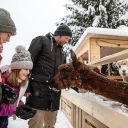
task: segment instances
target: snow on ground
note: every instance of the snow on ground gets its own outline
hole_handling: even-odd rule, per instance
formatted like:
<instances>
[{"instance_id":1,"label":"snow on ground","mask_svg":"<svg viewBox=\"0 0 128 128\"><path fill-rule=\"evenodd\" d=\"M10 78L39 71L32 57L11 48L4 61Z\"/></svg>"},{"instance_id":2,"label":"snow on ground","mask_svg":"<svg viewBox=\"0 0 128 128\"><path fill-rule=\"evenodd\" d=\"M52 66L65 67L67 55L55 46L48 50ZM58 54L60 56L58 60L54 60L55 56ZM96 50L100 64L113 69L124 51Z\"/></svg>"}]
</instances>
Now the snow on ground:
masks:
<instances>
[{"instance_id":1,"label":"snow on ground","mask_svg":"<svg viewBox=\"0 0 128 128\"><path fill-rule=\"evenodd\" d=\"M72 126L65 115L60 109L58 112L57 119L56 123L55 128L74 128ZM9 120L9 124L8 128L28 128L27 122L29 121L27 120L23 120L17 117L16 116L16 120L13 119L13 117L10 117ZM23 96L22 101L25 103L26 98L24 97Z\"/></svg>"},{"instance_id":2,"label":"snow on ground","mask_svg":"<svg viewBox=\"0 0 128 128\"><path fill-rule=\"evenodd\" d=\"M68 120L62 111L58 111L58 114L56 123L55 128L73 128ZM10 117L9 120L9 124L8 128L28 128L28 125L27 124L28 120L23 120L19 118L16 118L16 120L13 120L13 117Z\"/></svg>"}]
</instances>

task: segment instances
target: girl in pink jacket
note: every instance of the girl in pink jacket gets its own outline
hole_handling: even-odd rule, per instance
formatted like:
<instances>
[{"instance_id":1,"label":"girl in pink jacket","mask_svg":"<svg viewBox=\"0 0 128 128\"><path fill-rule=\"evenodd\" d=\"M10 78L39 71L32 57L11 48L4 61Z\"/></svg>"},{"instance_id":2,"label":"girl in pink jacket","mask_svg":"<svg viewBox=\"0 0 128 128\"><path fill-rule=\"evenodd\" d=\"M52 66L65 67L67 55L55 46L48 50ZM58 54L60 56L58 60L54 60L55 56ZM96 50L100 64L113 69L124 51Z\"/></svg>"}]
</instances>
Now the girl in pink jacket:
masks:
<instances>
[{"instance_id":1,"label":"girl in pink jacket","mask_svg":"<svg viewBox=\"0 0 128 128\"><path fill-rule=\"evenodd\" d=\"M16 48L16 52L13 57L11 63L10 67L11 71L10 72L6 71L7 72L2 73L2 82L0 86L2 86L2 97L0 105L0 128L7 128L8 124L8 118L13 115L15 114L16 110L16 103L18 99L19 95L20 87L25 85L26 81L27 81L28 75L33 66L33 65L29 51L26 51L24 47L22 46L17 46Z\"/></svg>"}]
</instances>

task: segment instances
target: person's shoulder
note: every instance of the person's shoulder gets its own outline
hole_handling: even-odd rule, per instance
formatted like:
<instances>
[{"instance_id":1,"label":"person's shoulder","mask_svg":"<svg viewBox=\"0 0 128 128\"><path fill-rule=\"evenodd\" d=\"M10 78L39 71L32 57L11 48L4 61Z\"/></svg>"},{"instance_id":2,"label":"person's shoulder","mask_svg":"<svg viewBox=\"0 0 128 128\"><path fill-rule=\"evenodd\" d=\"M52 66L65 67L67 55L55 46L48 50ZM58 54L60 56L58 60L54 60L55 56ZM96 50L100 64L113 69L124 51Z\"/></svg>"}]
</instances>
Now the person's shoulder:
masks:
<instances>
[{"instance_id":1,"label":"person's shoulder","mask_svg":"<svg viewBox=\"0 0 128 128\"><path fill-rule=\"evenodd\" d=\"M48 38L44 35L40 35L35 37L31 40L46 40Z\"/></svg>"},{"instance_id":2,"label":"person's shoulder","mask_svg":"<svg viewBox=\"0 0 128 128\"><path fill-rule=\"evenodd\" d=\"M35 37L34 36L33 40L38 39L40 39L44 37L43 35L40 35Z\"/></svg>"},{"instance_id":3,"label":"person's shoulder","mask_svg":"<svg viewBox=\"0 0 128 128\"><path fill-rule=\"evenodd\" d=\"M10 71L10 65L4 65L0 67L1 74L5 73L6 72Z\"/></svg>"}]
</instances>

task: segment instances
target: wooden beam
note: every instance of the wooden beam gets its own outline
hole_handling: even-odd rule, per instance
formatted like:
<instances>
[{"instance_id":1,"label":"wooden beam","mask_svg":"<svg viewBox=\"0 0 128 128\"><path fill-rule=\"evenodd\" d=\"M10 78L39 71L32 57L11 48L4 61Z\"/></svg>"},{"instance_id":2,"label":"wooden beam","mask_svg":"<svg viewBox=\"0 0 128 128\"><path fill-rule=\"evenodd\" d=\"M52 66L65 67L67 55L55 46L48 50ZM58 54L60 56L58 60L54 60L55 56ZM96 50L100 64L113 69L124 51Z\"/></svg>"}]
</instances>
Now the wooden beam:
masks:
<instances>
[{"instance_id":1,"label":"wooden beam","mask_svg":"<svg viewBox=\"0 0 128 128\"><path fill-rule=\"evenodd\" d=\"M102 40L100 39L95 41L97 42L97 45L104 47L113 47L124 48L128 48L128 41L112 40Z\"/></svg>"},{"instance_id":2,"label":"wooden beam","mask_svg":"<svg viewBox=\"0 0 128 128\"><path fill-rule=\"evenodd\" d=\"M83 54L88 51L90 42L90 39L86 39L85 43L78 48L77 49L75 52L76 53L77 57L79 57Z\"/></svg>"},{"instance_id":3,"label":"wooden beam","mask_svg":"<svg viewBox=\"0 0 128 128\"><path fill-rule=\"evenodd\" d=\"M90 62L89 65L93 65L98 66L111 63L115 61L122 60L123 59L127 59L128 57L128 49L124 50L120 52L107 56L95 61Z\"/></svg>"}]
</instances>

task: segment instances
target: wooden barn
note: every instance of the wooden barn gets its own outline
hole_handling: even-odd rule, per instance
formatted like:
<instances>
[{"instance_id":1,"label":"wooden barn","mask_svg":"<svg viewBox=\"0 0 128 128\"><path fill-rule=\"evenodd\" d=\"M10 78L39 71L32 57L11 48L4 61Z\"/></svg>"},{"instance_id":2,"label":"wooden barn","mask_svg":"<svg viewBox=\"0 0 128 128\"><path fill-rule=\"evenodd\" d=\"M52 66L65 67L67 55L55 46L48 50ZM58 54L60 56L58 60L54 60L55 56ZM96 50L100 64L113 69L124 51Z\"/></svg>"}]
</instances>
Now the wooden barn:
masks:
<instances>
[{"instance_id":1,"label":"wooden barn","mask_svg":"<svg viewBox=\"0 0 128 128\"><path fill-rule=\"evenodd\" d=\"M78 93L72 90L65 91L64 89L62 92L61 103L61 109L66 115L74 128L128 128L128 107L123 105L123 104L118 102L107 99L108 100L104 100L104 97L96 95L93 93L88 92L86 93ZM128 58L128 30L113 29L99 28L95 28L91 27L86 29L86 30L83 34L74 48L74 50L79 60L90 65L94 65L99 67L101 70L103 66L107 66L107 76L112 79L122 80L120 76L117 74L113 74L111 70L111 64L119 60Z\"/></svg>"}]
</instances>

